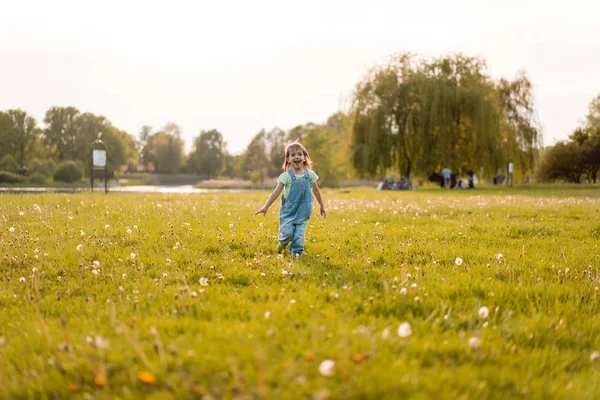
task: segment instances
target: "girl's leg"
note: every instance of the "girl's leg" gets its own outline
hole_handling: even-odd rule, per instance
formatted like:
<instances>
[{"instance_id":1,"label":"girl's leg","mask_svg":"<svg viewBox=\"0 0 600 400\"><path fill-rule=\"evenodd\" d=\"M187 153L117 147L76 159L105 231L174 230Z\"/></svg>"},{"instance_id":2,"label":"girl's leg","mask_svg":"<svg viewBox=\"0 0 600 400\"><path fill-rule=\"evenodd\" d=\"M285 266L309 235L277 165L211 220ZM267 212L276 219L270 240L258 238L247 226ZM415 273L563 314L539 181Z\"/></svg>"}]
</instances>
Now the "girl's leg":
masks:
<instances>
[{"instance_id":1,"label":"girl's leg","mask_svg":"<svg viewBox=\"0 0 600 400\"><path fill-rule=\"evenodd\" d=\"M280 245L284 247L288 245L292 241L294 234L294 229L293 218L280 217L280 231L278 239L280 243ZM280 246L277 247L279 252L281 250Z\"/></svg>"},{"instance_id":2,"label":"girl's leg","mask_svg":"<svg viewBox=\"0 0 600 400\"><path fill-rule=\"evenodd\" d=\"M293 236L291 240L291 249L292 255L296 255L296 254L300 255L303 253L304 249L305 233L307 225L307 221L294 226L295 228L293 232Z\"/></svg>"}]
</instances>

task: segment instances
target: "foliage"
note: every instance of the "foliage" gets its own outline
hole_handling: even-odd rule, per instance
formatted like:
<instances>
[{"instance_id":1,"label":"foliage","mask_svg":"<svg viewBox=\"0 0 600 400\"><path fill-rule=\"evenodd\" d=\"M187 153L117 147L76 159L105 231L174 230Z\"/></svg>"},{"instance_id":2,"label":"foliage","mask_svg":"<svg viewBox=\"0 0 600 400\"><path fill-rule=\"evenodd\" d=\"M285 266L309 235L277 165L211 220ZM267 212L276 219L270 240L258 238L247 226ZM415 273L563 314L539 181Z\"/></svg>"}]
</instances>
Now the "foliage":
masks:
<instances>
[{"instance_id":1,"label":"foliage","mask_svg":"<svg viewBox=\"0 0 600 400\"><path fill-rule=\"evenodd\" d=\"M243 177L250 178L251 175L254 176L258 175L260 183L263 184L269 170L268 166L270 165L269 159L267 153L267 142L266 144L267 133L262 129L250 142L247 147L240 162L240 169Z\"/></svg>"},{"instance_id":2,"label":"foliage","mask_svg":"<svg viewBox=\"0 0 600 400\"><path fill-rule=\"evenodd\" d=\"M372 176L383 173L393 166L408 178L414 170L423 174L438 170L446 166L458 172L483 168L494 173L499 166L505 164L508 156L517 151L532 152L537 145L539 132L533 120L533 108L531 102L531 85L523 73L513 82L501 81L497 86L487 74L485 63L482 59L456 55L427 60L405 53L394 56L388 64L374 68L357 84L351 112L354 118L352 159L354 167L360 172Z\"/></svg>"},{"instance_id":3,"label":"foliage","mask_svg":"<svg viewBox=\"0 0 600 400\"><path fill-rule=\"evenodd\" d=\"M146 145L142 151L147 158L147 162L154 164L155 172L168 173L176 173L183 164L184 147L184 143L180 136L181 129L176 124L168 123L162 130L155 133L148 137Z\"/></svg>"},{"instance_id":4,"label":"foliage","mask_svg":"<svg viewBox=\"0 0 600 400\"><path fill-rule=\"evenodd\" d=\"M25 181L27 179L23 176L21 176L11 172L9 172L5 170L0 170L0 183L21 183Z\"/></svg>"},{"instance_id":5,"label":"foliage","mask_svg":"<svg viewBox=\"0 0 600 400\"><path fill-rule=\"evenodd\" d=\"M54 181L59 181L63 182L70 183L76 182L82 179L83 175L83 168L81 164L75 161L70 160L68 161L64 161L59 164L56 169L53 177Z\"/></svg>"},{"instance_id":6,"label":"foliage","mask_svg":"<svg viewBox=\"0 0 600 400\"><path fill-rule=\"evenodd\" d=\"M551 181L562 179L566 180L570 182L580 183L582 175L585 177L585 181L589 182L596 183L598 170L600 170L600 125L596 118L600 111L600 95L590 102L589 113L586 118L588 124L581 127L576 128L570 136L568 142L560 142L546 150L544 158L539 166L539 177L544 180Z\"/></svg>"},{"instance_id":7,"label":"foliage","mask_svg":"<svg viewBox=\"0 0 600 400\"><path fill-rule=\"evenodd\" d=\"M213 129L209 131L202 131L199 136L194 139L194 149L190 154L188 158L188 164L193 172L204 176L208 179L215 178L221 170L223 166L223 149L225 145L222 134L218 131Z\"/></svg>"},{"instance_id":8,"label":"foliage","mask_svg":"<svg viewBox=\"0 0 600 400\"><path fill-rule=\"evenodd\" d=\"M0 112L0 156L8 154L12 155L20 166L25 164L31 156L34 145L41 132L37 125L36 120L20 109L12 109L5 112Z\"/></svg>"},{"instance_id":9,"label":"foliage","mask_svg":"<svg viewBox=\"0 0 600 400\"><path fill-rule=\"evenodd\" d=\"M48 176L40 172L33 172L35 173L30 173L27 178L27 182L38 185L44 185L48 183Z\"/></svg>"},{"instance_id":10,"label":"foliage","mask_svg":"<svg viewBox=\"0 0 600 400\"><path fill-rule=\"evenodd\" d=\"M0 171L7 171L12 173L16 173L17 169L20 167L18 163L12 155L8 154L5 154L0 160Z\"/></svg>"},{"instance_id":11,"label":"foliage","mask_svg":"<svg viewBox=\"0 0 600 400\"><path fill-rule=\"evenodd\" d=\"M598 363L592 354L600 351L598 285L599 195L597 187L553 187L454 191L376 192L372 189L323 190L325 202L330 212L326 221L313 216L307 228L306 254L298 260L276 256L277 209L260 218L252 213L265 202L268 192L184 196L158 194L117 196L98 194L3 196L0 238L2 249L0 335L0 398L273 398L389 399L404 398L554 398L599 399ZM402 338L397 332L404 321L410 323L410 335ZM327 369L318 367L326 360L334 361L330 377Z\"/></svg>"}]
</instances>

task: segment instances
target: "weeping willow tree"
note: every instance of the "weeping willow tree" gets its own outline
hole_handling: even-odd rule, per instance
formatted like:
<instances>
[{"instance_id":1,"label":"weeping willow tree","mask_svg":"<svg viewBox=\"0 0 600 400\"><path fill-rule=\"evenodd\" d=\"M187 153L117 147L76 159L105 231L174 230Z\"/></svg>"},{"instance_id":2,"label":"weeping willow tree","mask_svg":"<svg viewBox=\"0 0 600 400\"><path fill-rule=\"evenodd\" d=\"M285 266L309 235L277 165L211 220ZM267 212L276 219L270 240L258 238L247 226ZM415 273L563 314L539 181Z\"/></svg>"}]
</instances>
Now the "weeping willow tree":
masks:
<instances>
[{"instance_id":1,"label":"weeping willow tree","mask_svg":"<svg viewBox=\"0 0 600 400\"><path fill-rule=\"evenodd\" d=\"M516 87L509 85L507 95L499 90L499 86L485 73L486 67L484 60L457 55L428 60L405 53L393 57L387 65L374 68L358 84L354 95L352 114L354 119L352 164L359 172L373 176L394 168L408 178L415 171L423 173L438 171L445 166L460 172L483 168L490 172L506 161L509 146L522 148L535 145L537 138L537 130L524 128L532 127L529 116L515 99L524 100L527 107L531 108L526 85L517 85L521 92L513 93ZM508 114L514 104L518 104L516 113ZM519 118L508 118L516 114Z\"/></svg>"}]
</instances>

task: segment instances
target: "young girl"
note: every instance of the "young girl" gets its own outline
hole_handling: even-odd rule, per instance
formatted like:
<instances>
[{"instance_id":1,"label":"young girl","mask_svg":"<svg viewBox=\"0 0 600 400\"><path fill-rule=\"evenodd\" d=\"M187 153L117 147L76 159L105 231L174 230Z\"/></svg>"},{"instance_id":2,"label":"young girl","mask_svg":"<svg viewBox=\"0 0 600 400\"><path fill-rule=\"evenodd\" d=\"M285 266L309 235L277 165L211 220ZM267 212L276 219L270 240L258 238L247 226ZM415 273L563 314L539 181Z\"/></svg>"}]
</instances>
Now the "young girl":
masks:
<instances>
[{"instance_id":1,"label":"young girl","mask_svg":"<svg viewBox=\"0 0 600 400\"><path fill-rule=\"evenodd\" d=\"M311 189L320 206L320 214L326 218L326 213L319 188L317 183L318 177L310 168L312 163L306 148L296 140L288 144L285 150L285 158L283 164L283 172L278 178L276 187L263 207L256 211L255 215L262 213L266 215L267 210L284 189L284 194L281 201L280 218L280 233L278 238L279 242L277 249L278 253L282 253L290 242L292 255L299 256L304 252L304 239L306 227L312 211L313 203Z\"/></svg>"}]
</instances>

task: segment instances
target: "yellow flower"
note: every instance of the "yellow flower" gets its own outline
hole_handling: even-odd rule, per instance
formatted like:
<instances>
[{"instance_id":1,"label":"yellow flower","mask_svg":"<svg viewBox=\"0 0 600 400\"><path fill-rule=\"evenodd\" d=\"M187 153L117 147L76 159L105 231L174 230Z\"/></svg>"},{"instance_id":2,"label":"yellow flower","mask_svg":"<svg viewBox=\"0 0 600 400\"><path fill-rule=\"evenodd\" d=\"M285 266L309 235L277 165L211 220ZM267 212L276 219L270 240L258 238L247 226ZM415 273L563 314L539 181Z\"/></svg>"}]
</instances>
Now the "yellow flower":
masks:
<instances>
[{"instance_id":1,"label":"yellow flower","mask_svg":"<svg viewBox=\"0 0 600 400\"><path fill-rule=\"evenodd\" d=\"M148 372L143 371L138 373L138 379L143 383L147 384L151 384L155 382L155 378L152 374Z\"/></svg>"},{"instance_id":2,"label":"yellow flower","mask_svg":"<svg viewBox=\"0 0 600 400\"><path fill-rule=\"evenodd\" d=\"M99 374L96 374L94 377L94 384L99 387L102 387L106 385L106 380L104 376Z\"/></svg>"},{"instance_id":3,"label":"yellow flower","mask_svg":"<svg viewBox=\"0 0 600 400\"><path fill-rule=\"evenodd\" d=\"M77 384L72 383L68 385L68 389L72 392L78 392L80 390L80 386Z\"/></svg>"}]
</instances>

